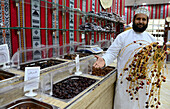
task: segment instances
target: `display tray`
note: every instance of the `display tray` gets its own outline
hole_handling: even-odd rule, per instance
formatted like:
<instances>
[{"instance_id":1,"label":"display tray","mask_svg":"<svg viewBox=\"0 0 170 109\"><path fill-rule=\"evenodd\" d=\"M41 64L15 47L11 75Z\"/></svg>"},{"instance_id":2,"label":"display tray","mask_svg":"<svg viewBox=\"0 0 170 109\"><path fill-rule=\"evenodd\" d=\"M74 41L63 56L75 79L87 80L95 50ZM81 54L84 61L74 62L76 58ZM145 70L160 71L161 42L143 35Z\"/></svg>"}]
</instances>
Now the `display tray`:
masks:
<instances>
[{"instance_id":1,"label":"display tray","mask_svg":"<svg viewBox=\"0 0 170 109\"><path fill-rule=\"evenodd\" d=\"M52 96L56 98L61 99L67 102L69 101L76 96L82 92L97 81L97 80L85 77L79 76L69 76L71 77L67 77L67 78L60 81L54 84L53 85L53 94Z\"/></svg>"},{"instance_id":2,"label":"display tray","mask_svg":"<svg viewBox=\"0 0 170 109\"><path fill-rule=\"evenodd\" d=\"M92 67L92 72L89 72L90 75L98 76L103 77L110 73L117 68L108 66L103 68L98 68Z\"/></svg>"},{"instance_id":3,"label":"display tray","mask_svg":"<svg viewBox=\"0 0 170 109\"><path fill-rule=\"evenodd\" d=\"M57 109L57 107L53 108L55 107L48 104L31 98L22 98L18 100L16 100L10 103L5 106L2 107L2 109Z\"/></svg>"},{"instance_id":4,"label":"display tray","mask_svg":"<svg viewBox=\"0 0 170 109\"><path fill-rule=\"evenodd\" d=\"M10 79L18 75L2 70L0 70L0 82L4 81L8 79Z\"/></svg>"},{"instance_id":5,"label":"display tray","mask_svg":"<svg viewBox=\"0 0 170 109\"><path fill-rule=\"evenodd\" d=\"M40 66L40 69L42 69L56 65L62 64L63 63L68 61L59 60L55 59L47 59L45 60L40 60L32 62L26 63L20 65L20 70L21 70L25 71L25 67L33 67Z\"/></svg>"},{"instance_id":6,"label":"display tray","mask_svg":"<svg viewBox=\"0 0 170 109\"><path fill-rule=\"evenodd\" d=\"M77 53L73 54L70 54L64 55L64 59L73 60L75 60L75 58L77 55L78 54L79 54L79 58L85 57L91 55L90 53Z\"/></svg>"}]
</instances>

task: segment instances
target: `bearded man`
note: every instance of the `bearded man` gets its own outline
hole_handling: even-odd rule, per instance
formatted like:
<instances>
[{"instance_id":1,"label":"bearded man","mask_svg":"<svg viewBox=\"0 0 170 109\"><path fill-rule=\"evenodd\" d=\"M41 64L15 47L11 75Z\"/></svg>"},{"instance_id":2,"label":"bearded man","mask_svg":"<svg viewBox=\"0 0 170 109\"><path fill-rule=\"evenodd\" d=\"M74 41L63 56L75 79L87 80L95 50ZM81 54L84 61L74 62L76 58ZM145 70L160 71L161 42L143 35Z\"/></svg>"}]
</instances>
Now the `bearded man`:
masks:
<instances>
[{"instance_id":1,"label":"bearded man","mask_svg":"<svg viewBox=\"0 0 170 109\"><path fill-rule=\"evenodd\" d=\"M117 57L117 77L115 93L114 104L114 109L143 109L145 108L145 104L147 97L145 94L145 89L141 90L140 89L139 95L137 100L131 100L128 93L126 91L128 82L127 82L126 78L128 74L124 74L121 78L119 77L122 72L125 65L132 54L134 50L138 48L144 44L144 43L147 44L146 42L153 43L151 42L156 42L155 38L152 35L145 31L148 25L149 17L149 12L146 8L142 7L139 7L135 12L133 19L132 29L125 31L118 35L112 44L108 49L104 55L102 57L96 56L97 60L94 64L93 67L99 68L110 65ZM137 41L143 44L130 44L134 42L135 42ZM124 52L119 52L126 47L127 47ZM123 84L120 83L122 80Z\"/></svg>"}]
</instances>

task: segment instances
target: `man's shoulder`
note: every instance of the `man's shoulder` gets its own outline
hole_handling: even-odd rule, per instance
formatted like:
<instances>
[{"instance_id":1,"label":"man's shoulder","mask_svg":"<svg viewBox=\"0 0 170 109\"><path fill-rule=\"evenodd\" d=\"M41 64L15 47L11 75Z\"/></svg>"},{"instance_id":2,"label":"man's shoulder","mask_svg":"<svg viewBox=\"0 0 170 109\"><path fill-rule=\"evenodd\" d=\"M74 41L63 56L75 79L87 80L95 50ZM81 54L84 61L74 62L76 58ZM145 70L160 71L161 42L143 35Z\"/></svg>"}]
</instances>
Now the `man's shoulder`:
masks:
<instances>
[{"instance_id":1,"label":"man's shoulder","mask_svg":"<svg viewBox=\"0 0 170 109\"><path fill-rule=\"evenodd\" d=\"M155 37L153 35L146 31L144 31L144 34L148 35L152 37Z\"/></svg>"},{"instance_id":2,"label":"man's shoulder","mask_svg":"<svg viewBox=\"0 0 170 109\"><path fill-rule=\"evenodd\" d=\"M131 29L126 31L125 31L121 33L118 35L117 35L116 39L121 39L122 40L127 38L128 36L129 38L129 34L134 30Z\"/></svg>"},{"instance_id":3,"label":"man's shoulder","mask_svg":"<svg viewBox=\"0 0 170 109\"><path fill-rule=\"evenodd\" d=\"M149 32L145 31L144 32L144 33L152 36Z\"/></svg>"},{"instance_id":4,"label":"man's shoulder","mask_svg":"<svg viewBox=\"0 0 170 109\"><path fill-rule=\"evenodd\" d=\"M146 31L144 32L145 34L145 36L149 36L153 41L156 41L155 37L150 33Z\"/></svg>"},{"instance_id":5,"label":"man's shoulder","mask_svg":"<svg viewBox=\"0 0 170 109\"><path fill-rule=\"evenodd\" d=\"M127 30L119 34L120 35L126 35L132 32L133 30L134 29L131 29Z\"/></svg>"}]
</instances>

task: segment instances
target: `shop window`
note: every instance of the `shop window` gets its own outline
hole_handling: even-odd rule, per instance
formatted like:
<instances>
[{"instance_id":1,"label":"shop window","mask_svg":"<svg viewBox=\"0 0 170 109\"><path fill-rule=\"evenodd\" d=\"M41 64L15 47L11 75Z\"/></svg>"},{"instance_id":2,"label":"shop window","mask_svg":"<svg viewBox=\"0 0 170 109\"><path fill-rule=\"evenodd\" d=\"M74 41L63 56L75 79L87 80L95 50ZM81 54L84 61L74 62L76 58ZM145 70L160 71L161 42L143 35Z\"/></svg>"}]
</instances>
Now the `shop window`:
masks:
<instances>
[{"instance_id":1,"label":"shop window","mask_svg":"<svg viewBox=\"0 0 170 109\"><path fill-rule=\"evenodd\" d=\"M146 31L153 35L155 38L156 36L157 41L161 44L159 45L163 45L164 40L164 36L165 24L165 19L150 19L148 25L148 27Z\"/></svg>"}]
</instances>

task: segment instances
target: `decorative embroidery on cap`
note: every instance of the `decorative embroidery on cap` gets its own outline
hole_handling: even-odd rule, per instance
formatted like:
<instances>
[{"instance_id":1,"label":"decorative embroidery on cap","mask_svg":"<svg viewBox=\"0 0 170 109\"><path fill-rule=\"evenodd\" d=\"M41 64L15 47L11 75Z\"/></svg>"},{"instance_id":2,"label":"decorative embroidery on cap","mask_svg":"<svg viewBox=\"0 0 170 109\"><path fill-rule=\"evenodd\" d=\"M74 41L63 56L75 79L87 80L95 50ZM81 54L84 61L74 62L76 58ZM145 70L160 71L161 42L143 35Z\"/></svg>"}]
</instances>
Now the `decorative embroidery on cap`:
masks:
<instances>
[{"instance_id":1,"label":"decorative embroidery on cap","mask_svg":"<svg viewBox=\"0 0 170 109\"><path fill-rule=\"evenodd\" d=\"M148 10L144 7L140 7L135 11L135 15L138 14L142 13L143 14L147 15L149 18L149 14L150 14Z\"/></svg>"}]
</instances>

